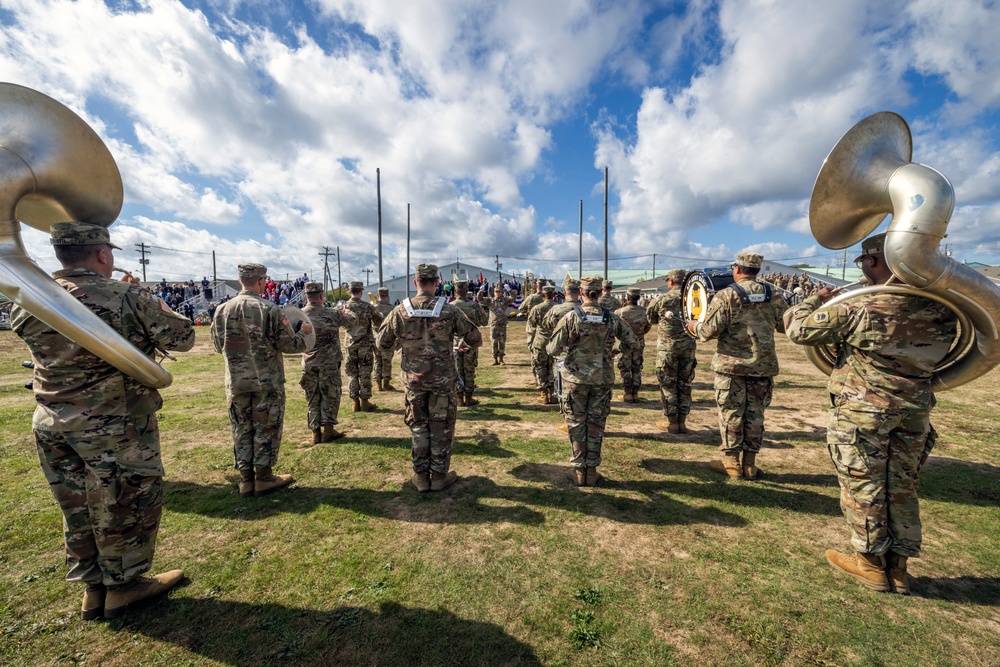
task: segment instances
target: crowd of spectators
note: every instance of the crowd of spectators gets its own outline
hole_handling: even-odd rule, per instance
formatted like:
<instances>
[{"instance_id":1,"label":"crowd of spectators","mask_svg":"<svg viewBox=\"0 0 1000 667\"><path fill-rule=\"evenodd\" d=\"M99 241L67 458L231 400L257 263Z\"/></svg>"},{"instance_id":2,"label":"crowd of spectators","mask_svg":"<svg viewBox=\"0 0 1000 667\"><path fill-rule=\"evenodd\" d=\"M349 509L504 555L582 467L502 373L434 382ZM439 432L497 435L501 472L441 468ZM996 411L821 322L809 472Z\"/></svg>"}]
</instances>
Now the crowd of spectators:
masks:
<instances>
[{"instance_id":1,"label":"crowd of spectators","mask_svg":"<svg viewBox=\"0 0 1000 667\"><path fill-rule=\"evenodd\" d=\"M492 284L481 277L477 279L470 279L468 282L468 289L470 294L480 294L492 296ZM445 296L450 299L454 298L454 286L452 280L444 281L440 279L435 292L435 296ZM521 283L515 279L512 278L502 281L505 294L509 295L516 294L521 294Z\"/></svg>"},{"instance_id":2,"label":"crowd of spectators","mask_svg":"<svg viewBox=\"0 0 1000 667\"><path fill-rule=\"evenodd\" d=\"M782 273L772 273L761 275L758 278L783 290L785 298L797 303L812 295L821 288L829 283L820 279L814 279L804 272L799 275L793 273L789 275Z\"/></svg>"}]
</instances>

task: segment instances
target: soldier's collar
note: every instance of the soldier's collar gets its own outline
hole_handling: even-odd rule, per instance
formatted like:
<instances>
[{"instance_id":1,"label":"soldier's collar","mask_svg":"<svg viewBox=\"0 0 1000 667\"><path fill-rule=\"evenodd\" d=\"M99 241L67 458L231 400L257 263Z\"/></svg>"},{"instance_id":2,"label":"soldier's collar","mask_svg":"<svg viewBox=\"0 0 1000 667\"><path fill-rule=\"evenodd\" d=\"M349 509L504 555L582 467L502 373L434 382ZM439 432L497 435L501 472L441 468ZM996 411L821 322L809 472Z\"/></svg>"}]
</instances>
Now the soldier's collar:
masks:
<instances>
[{"instance_id":1,"label":"soldier's collar","mask_svg":"<svg viewBox=\"0 0 1000 667\"><path fill-rule=\"evenodd\" d=\"M57 271L52 274L53 278L59 278L73 276L86 276L90 275L100 277L105 277L99 273L90 269L80 268L70 268Z\"/></svg>"}]
</instances>

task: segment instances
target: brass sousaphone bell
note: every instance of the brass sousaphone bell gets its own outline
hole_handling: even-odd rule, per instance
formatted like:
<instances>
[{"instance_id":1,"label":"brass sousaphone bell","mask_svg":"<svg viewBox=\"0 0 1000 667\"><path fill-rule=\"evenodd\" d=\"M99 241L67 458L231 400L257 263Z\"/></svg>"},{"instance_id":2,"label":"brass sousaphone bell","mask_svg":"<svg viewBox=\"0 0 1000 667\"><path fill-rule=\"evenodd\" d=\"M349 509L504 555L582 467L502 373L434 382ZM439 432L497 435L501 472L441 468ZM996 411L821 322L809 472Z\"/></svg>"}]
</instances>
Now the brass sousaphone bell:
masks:
<instances>
[{"instance_id":1,"label":"brass sousaphone bell","mask_svg":"<svg viewBox=\"0 0 1000 667\"><path fill-rule=\"evenodd\" d=\"M21 238L21 222L48 233L55 222L81 221L110 226L118 216L123 202L123 185L116 163L100 137L77 115L60 103L37 91L11 83L0 83L0 292L47 325L146 386L162 389L172 382L172 375L136 347L66 291L28 257Z\"/></svg>"},{"instance_id":2,"label":"brass sousaphone bell","mask_svg":"<svg viewBox=\"0 0 1000 667\"><path fill-rule=\"evenodd\" d=\"M959 337L946 358L938 365L933 378L935 391L953 388L980 377L1000 363L997 323L1000 319L1000 291L986 277L941 253L938 246L945 236L954 205L954 189L946 177L930 167L911 162L912 138L905 119L892 112L879 112L860 121L843 136L825 160L813 188L809 215L811 230L817 241L826 248L839 249L854 245L872 233L888 215L893 215L886 234L884 254L887 264L901 284L871 286L841 294L825 304L823 309L860 295L875 293L913 294L942 303L955 312L959 321ZM807 356L821 370L829 375L836 360L836 350L828 346L806 347Z\"/></svg>"}]
</instances>

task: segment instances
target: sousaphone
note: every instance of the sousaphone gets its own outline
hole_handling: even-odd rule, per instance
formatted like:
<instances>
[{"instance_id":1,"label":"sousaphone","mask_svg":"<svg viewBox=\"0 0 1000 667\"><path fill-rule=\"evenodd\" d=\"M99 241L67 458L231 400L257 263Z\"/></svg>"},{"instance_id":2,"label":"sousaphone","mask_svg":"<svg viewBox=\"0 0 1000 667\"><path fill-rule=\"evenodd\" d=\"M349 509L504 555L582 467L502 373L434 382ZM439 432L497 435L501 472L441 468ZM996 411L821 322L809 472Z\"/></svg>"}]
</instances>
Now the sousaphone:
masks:
<instances>
[{"instance_id":1,"label":"sousaphone","mask_svg":"<svg viewBox=\"0 0 1000 667\"><path fill-rule=\"evenodd\" d=\"M915 294L944 304L957 314L960 334L947 357L936 368L933 380L935 392L950 389L980 377L1000 363L997 322L1000 318L1000 291L986 277L941 253L938 246L945 236L954 206L954 189L946 177L930 167L912 162L912 137L905 119L892 112L880 112L861 120L843 136L825 160L814 185L810 203L810 228L817 241L826 248L841 249L858 243L874 231L887 216L893 216L886 234L884 256L895 278L892 284L871 286L838 295L822 307L827 308L847 299L870 293ZM821 370L829 375L836 361L836 350L828 346L806 347L807 356Z\"/></svg>"},{"instance_id":2,"label":"sousaphone","mask_svg":"<svg viewBox=\"0 0 1000 667\"><path fill-rule=\"evenodd\" d=\"M66 291L28 257L21 238L21 222L47 233L55 222L80 221L109 226L116 220L123 204L123 185L116 163L100 137L75 113L46 95L19 85L0 83L0 292L47 325L146 386L162 389L172 382L172 375L132 344Z\"/></svg>"}]
</instances>

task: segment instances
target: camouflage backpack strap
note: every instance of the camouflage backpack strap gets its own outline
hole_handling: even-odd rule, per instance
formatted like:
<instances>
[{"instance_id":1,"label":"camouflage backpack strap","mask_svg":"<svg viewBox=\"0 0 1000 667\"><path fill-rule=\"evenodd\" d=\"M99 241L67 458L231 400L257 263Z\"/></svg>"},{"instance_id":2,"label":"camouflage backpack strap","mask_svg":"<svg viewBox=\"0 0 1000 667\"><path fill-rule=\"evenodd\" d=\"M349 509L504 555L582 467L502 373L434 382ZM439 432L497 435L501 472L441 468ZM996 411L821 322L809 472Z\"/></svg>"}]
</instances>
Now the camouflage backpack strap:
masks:
<instances>
[{"instance_id":1,"label":"camouflage backpack strap","mask_svg":"<svg viewBox=\"0 0 1000 667\"><path fill-rule=\"evenodd\" d=\"M601 307L602 313L601 315L587 315L579 304L574 304L574 308L579 317L581 322L592 323L598 323L609 324L611 316L611 311L605 307Z\"/></svg>"},{"instance_id":2,"label":"camouflage backpack strap","mask_svg":"<svg viewBox=\"0 0 1000 667\"><path fill-rule=\"evenodd\" d=\"M404 299L401 304L409 317L430 318L435 318L439 317L446 301L446 297L437 297L434 309L415 309L409 298Z\"/></svg>"},{"instance_id":3,"label":"camouflage backpack strap","mask_svg":"<svg viewBox=\"0 0 1000 667\"><path fill-rule=\"evenodd\" d=\"M772 293L769 285L763 282L764 294L750 294L735 282L727 287L736 292L740 300L742 305L757 304L770 302Z\"/></svg>"}]
</instances>

